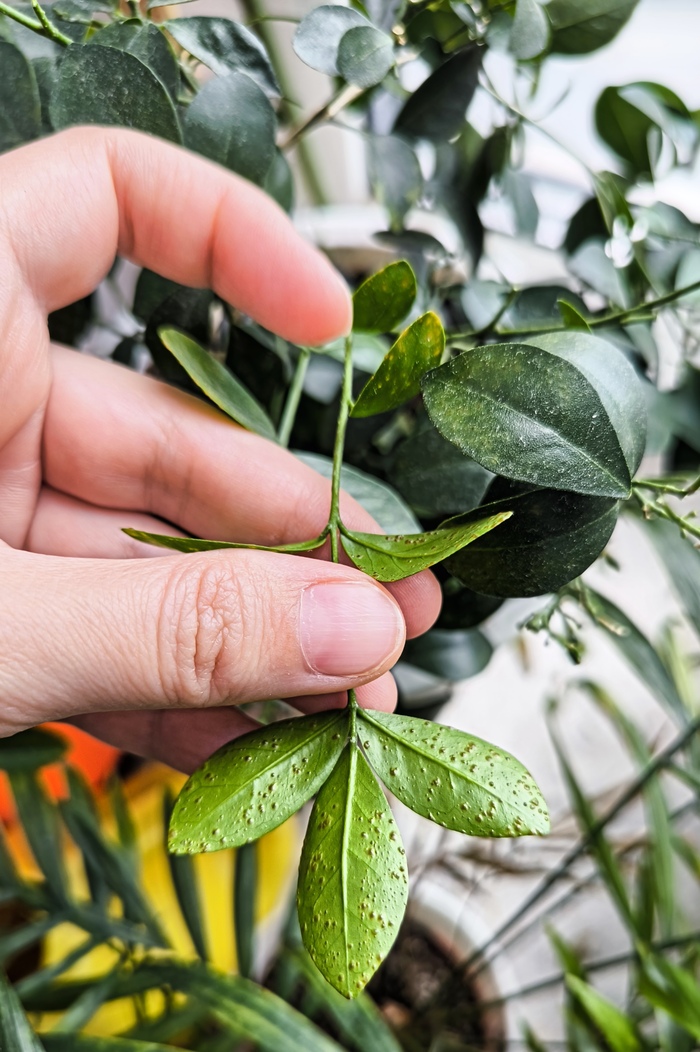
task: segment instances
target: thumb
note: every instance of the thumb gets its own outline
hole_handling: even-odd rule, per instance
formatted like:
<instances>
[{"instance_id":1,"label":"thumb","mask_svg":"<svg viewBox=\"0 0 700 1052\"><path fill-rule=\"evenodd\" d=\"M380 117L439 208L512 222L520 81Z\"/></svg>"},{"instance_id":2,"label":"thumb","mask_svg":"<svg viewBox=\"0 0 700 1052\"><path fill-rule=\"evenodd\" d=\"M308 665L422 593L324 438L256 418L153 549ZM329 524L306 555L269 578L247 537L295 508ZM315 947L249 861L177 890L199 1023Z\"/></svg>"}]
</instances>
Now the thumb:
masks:
<instances>
[{"instance_id":1,"label":"thumb","mask_svg":"<svg viewBox=\"0 0 700 1052\"><path fill-rule=\"evenodd\" d=\"M268 698L330 693L359 686L385 672L398 658L406 635L400 608L385 588L353 568L293 556L247 551L224 551L148 560L108 561L46 557L4 548L0 549L0 698L2 702L0 733L9 734L39 722L87 712L117 709L207 707Z\"/></svg>"}]
</instances>

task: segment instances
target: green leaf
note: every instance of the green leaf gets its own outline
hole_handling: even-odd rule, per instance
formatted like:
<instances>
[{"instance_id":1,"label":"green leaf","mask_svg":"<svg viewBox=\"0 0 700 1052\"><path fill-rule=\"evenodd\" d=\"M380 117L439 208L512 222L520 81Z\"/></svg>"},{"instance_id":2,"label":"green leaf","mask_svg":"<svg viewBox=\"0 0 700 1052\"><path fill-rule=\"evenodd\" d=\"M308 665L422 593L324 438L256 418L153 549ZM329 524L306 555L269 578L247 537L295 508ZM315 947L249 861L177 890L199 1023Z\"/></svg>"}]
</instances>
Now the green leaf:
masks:
<instances>
[{"instance_id":1,"label":"green leaf","mask_svg":"<svg viewBox=\"0 0 700 1052\"><path fill-rule=\"evenodd\" d=\"M348 82L362 88L369 88L381 82L394 64L394 50L392 38L370 24L351 28L344 33L339 43L336 62L339 74Z\"/></svg>"},{"instance_id":2,"label":"green leaf","mask_svg":"<svg viewBox=\"0 0 700 1052\"><path fill-rule=\"evenodd\" d=\"M425 405L433 422L443 436L490 471L520 481L592 495L627 498L631 484L631 469L639 443L624 413L639 402L638 382L632 369L610 345L583 334L554 335L558 338L537 337L544 346L521 344L486 345L467 352L427 374L422 381ZM577 340L594 341L584 363ZM602 365L606 362L611 373L608 383ZM641 416L632 421L638 428ZM563 341L572 344L569 353Z\"/></svg>"},{"instance_id":3,"label":"green leaf","mask_svg":"<svg viewBox=\"0 0 700 1052\"><path fill-rule=\"evenodd\" d=\"M247 74L235 72L211 79L200 89L188 108L184 123L185 144L191 149L260 185L264 182L275 155L276 117L268 98L257 84Z\"/></svg>"},{"instance_id":4,"label":"green leaf","mask_svg":"<svg viewBox=\"0 0 700 1052\"><path fill-rule=\"evenodd\" d=\"M653 177L661 148L661 132L665 133L672 143L684 139L697 139L697 129L687 108L679 97L663 85L649 82L640 82L627 85L606 88L599 97L595 110L596 128L602 139L625 162L631 174L636 177Z\"/></svg>"},{"instance_id":5,"label":"green leaf","mask_svg":"<svg viewBox=\"0 0 700 1052\"><path fill-rule=\"evenodd\" d=\"M334 766L347 737L347 712L343 710L316 716L293 718L243 735L219 749L188 779L175 804L169 830L169 850L180 855L238 846L256 839L275 828L296 812L321 786Z\"/></svg>"},{"instance_id":6,"label":"green leaf","mask_svg":"<svg viewBox=\"0 0 700 1052\"><path fill-rule=\"evenodd\" d=\"M546 9L553 29L552 51L570 54L585 54L600 48L611 41L630 17L637 5L638 0L551 0Z\"/></svg>"},{"instance_id":7,"label":"green leaf","mask_svg":"<svg viewBox=\"0 0 700 1052\"><path fill-rule=\"evenodd\" d=\"M587 587L585 593L585 608L602 628L645 685L665 706L673 717L686 723L688 717L684 705L671 676L649 640L623 612L620 608L600 594Z\"/></svg>"},{"instance_id":8,"label":"green leaf","mask_svg":"<svg viewBox=\"0 0 700 1052\"><path fill-rule=\"evenodd\" d=\"M40 943L50 931L67 920L68 915L67 911L54 911L37 921L32 921L14 930L6 931L0 934L0 967L4 967L13 958ZM4 1050L4 1046L0 1044L0 1048Z\"/></svg>"},{"instance_id":9,"label":"green leaf","mask_svg":"<svg viewBox=\"0 0 700 1052\"><path fill-rule=\"evenodd\" d=\"M41 112L38 86L32 65L17 47L8 41L0 40L0 68L2 72L0 79L0 152L12 149L36 138L41 134Z\"/></svg>"},{"instance_id":10,"label":"green leaf","mask_svg":"<svg viewBox=\"0 0 700 1052\"><path fill-rule=\"evenodd\" d=\"M410 809L446 828L476 836L505 837L546 834L550 828L546 804L535 782L520 762L508 753L480 739L460 731L424 720L380 712L360 710L361 725L360 736L369 761L391 792Z\"/></svg>"},{"instance_id":11,"label":"green leaf","mask_svg":"<svg viewBox=\"0 0 700 1052\"><path fill-rule=\"evenodd\" d=\"M323 73L333 76L339 74L338 61L339 46L345 33L356 27L369 27L371 23L361 14L352 8L335 5L325 5L316 8L304 17L298 27L293 40L293 48L299 58L307 65Z\"/></svg>"},{"instance_id":12,"label":"green leaf","mask_svg":"<svg viewBox=\"0 0 700 1052\"><path fill-rule=\"evenodd\" d=\"M417 156L411 146L397 135L370 135L367 140L368 152L368 173L373 192L378 202L387 209L392 227L401 227L404 218L409 209L417 204L423 191L423 176Z\"/></svg>"},{"instance_id":13,"label":"green leaf","mask_svg":"<svg viewBox=\"0 0 700 1052\"><path fill-rule=\"evenodd\" d=\"M67 881L63 860L64 855L61 840L61 830L56 807L50 802L34 772L23 770L9 771L9 778L19 817L33 855L46 880L50 894L59 904L66 904L69 898Z\"/></svg>"},{"instance_id":14,"label":"green leaf","mask_svg":"<svg viewBox=\"0 0 700 1052\"><path fill-rule=\"evenodd\" d=\"M497 478L488 491L487 502L463 518L470 519L508 509L514 516L493 535L486 535L448 560L446 566L449 572L474 591L503 598L535 596L555 591L580 575L599 555L610 539L619 515L619 502L609 498L583 496L565 491L533 487Z\"/></svg>"},{"instance_id":15,"label":"green leaf","mask_svg":"<svg viewBox=\"0 0 700 1052\"><path fill-rule=\"evenodd\" d=\"M115 125L140 130L180 144L182 138L175 108L164 86L155 74L136 56L112 47L95 47L88 44L73 44L68 48L61 62L49 109L52 124L57 130L79 124Z\"/></svg>"},{"instance_id":16,"label":"green leaf","mask_svg":"<svg viewBox=\"0 0 700 1052\"><path fill-rule=\"evenodd\" d=\"M653 542L658 556L665 566L672 584L682 603L687 616L700 635L700 553L688 540L683 537L676 525L658 518L645 520L645 527Z\"/></svg>"},{"instance_id":17,"label":"green leaf","mask_svg":"<svg viewBox=\"0 0 700 1052\"><path fill-rule=\"evenodd\" d=\"M492 478L492 474L464 454L451 443L442 437L436 429L429 424L419 428L405 441L398 446L394 461L389 470L390 480L405 497L418 515L433 518L469 511L480 503Z\"/></svg>"},{"instance_id":18,"label":"green leaf","mask_svg":"<svg viewBox=\"0 0 700 1052\"><path fill-rule=\"evenodd\" d=\"M427 371L439 364L445 345L445 334L439 318L434 312L428 312L420 317L403 332L390 349L378 369L362 390L351 411L352 417L366 417L396 408L420 392L420 380Z\"/></svg>"},{"instance_id":19,"label":"green leaf","mask_svg":"<svg viewBox=\"0 0 700 1052\"><path fill-rule=\"evenodd\" d=\"M341 538L343 548L356 566L377 580L384 582L396 581L412 575L445 559L510 518L511 511L503 511L498 514L465 524L451 526L444 524L438 529L418 534L398 535L389 535L354 532L342 527Z\"/></svg>"},{"instance_id":20,"label":"green leaf","mask_svg":"<svg viewBox=\"0 0 700 1052\"><path fill-rule=\"evenodd\" d=\"M401 260L390 264L367 279L355 292L353 298L353 330L357 332L373 332L380 333L393 331L408 313L414 302L417 290L416 279L412 269L406 261Z\"/></svg>"},{"instance_id":21,"label":"green leaf","mask_svg":"<svg viewBox=\"0 0 700 1052\"><path fill-rule=\"evenodd\" d=\"M393 131L398 134L441 142L452 139L462 131L466 118L466 112L477 87L484 49L474 46L461 50L441 65L410 95L396 119Z\"/></svg>"},{"instance_id":22,"label":"green leaf","mask_svg":"<svg viewBox=\"0 0 700 1052\"><path fill-rule=\"evenodd\" d=\"M89 43L109 46L134 55L157 77L173 99L177 99L180 77L176 58L164 34L152 23L133 19L123 22L109 24L94 34Z\"/></svg>"},{"instance_id":23,"label":"green leaf","mask_svg":"<svg viewBox=\"0 0 700 1052\"><path fill-rule=\"evenodd\" d=\"M234 873L234 931L238 971L244 978L252 978L255 952L254 944L257 894L257 843L253 842L238 847L235 852Z\"/></svg>"},{"instance_id":24,"label":"green leaf","mask_svg":"<svg viewBox=\"0 0 700 1052\"><path fill-rule=\"evenodd\" d=\"M4 973L0 972L0 1048L5 1052L43 1052L42 1043L36 1035L28 1020L17 996Z\"/></svg>"},{"instance_id":25,"label":"green leaf","mask_svg":"<svg viewBox=\"0 0 700 1052\"><path fill-rule=\"evenodd\" d=\"M194 947L200 958L206 961L209 957L203 919L202 906L196 871L192 857L168 853L168 860L171 878L181 913ZM169 827L174 802L168 789L163 796L163 807L164 829Z\"/></svg>"},{"instance_id":26,"label":"green leaf","mask_svg":"<svg viewBox=\"0 0 700 1052\"><path fill-rule=\"evenodd\" d=\"M342 489L352 496L373 517L380 527L389 533L411 533L420 531L420 524L405 503L392 487L371 475L343 463L340 481ZM297 458L330 480L332 476L332 460L319 454L295 451Z\"/></svg>"},{"instance_id":27,"label":"green leaf","mask_svg":"<svg viewBox=\"0 0 700 1052\"><path fill-rule=\"evenodd\" d=\"M271 162L261 186L287 213L291 212L294 202L294 179L292 171L288 162L281 150L275 148Z\"/></svg>"},{"instance_id":28,"label":"green leaf","mask_svg":"<svg viewBox=\"0 0 700 1052\"><path fill-rule=\"evenodd\" d=\"M601 1034L612 1052L643 1052L645 1047L632 1021L614 1005L587 983L572 975L566 975L566 984L569 991Z\"/></svg>"},{"instance_id":29,"label":"green leaf","mask_svg":"<svg viewBox=\"0 0 700 1052\"><path fill-rule=\"evenodd\" d=\"M650 1002L656 1008L666 1013L697 1040L700 1040L700 989L695 978L689 969L681 967L667 960L660 955L650 954L642 958L639 979L639 994Z\"/></svg>"},{"instance_id":30,"label":"green leaf","mask_svg":"<svg viewBox=\"0 0 700 1052\"><path fill-rule=\"evenodd\" d=\"M585 318L577 308L565 299L558 299L557 304L563 322L567 329L579 329L585 332L590 332L590 328L588 323Z\"/></svg>"},{"instance_id":31,"label":"green leaf","mask_svg":"<svg viewBox=\"0 0 700 1052\"><path fill-rule=\"evenodd\" d=\"M554 327L560 323L561 318L558 302L562 295L580 310L585 310L585 305L582 299L567 287L557 284L528 286L515 294L503 313L500 323L506 330L516 330L526 336L530 330L540 330L549 326ZM490 320L491 316L497 312L504 301L508 290L504 287L490 282L477 282L490 312L485 320Z\"/></svg>"},{"instance_id":32,"label":"green leaf","mask_svg":"<svg viewBox=\"0 0 700 1052\"><path fill-rule=\"evenodd\" d=\"M233 72L245 73L262 88L266 95L279 96L281 91L268 55L259 37L248 28L225 17L203 15L172 20L164 24L167 31L187 52L210 68L215 73L220 76Z\"/></svg>"},{"instance_id":33,"label":"green leaf","mask_svg":"<svg viewBox=\"0 0 700 1052\"><path fill-rule=\"evenodd\" d=\"M514 19L509 41L510 50L519 60L529 60L535 58L545 50L549 42L550 36L550 26L546 14L537 0L517 0Z\"/></svg>"},{"instance_id":34,"label":"green leaf","mask_svg":"<svg viewBox=\"0 0 700 1052\"><path fill-rule=\"evenodd\" d=\"M484 634L477 629L469 630L455 630L434 628L421 636L407 641L401 659L436 675L450 680L457 681L472 677L482 671L488 664L493 652L493 648Z\"/></svg>"},{"instance_id":35,"label":"green leaf","mask_svg":"<svg viewBox=\"0 0 700 1052\"><path fill-rule=\"evenodd\" d=\"M177 1052L174 1046L151 1042L138 1041L122 1038L109 1037L72 1033L46 1033L42 1037L46 1052ZM179 0L180 3L187 0Z\"/></svg>"},{"instance_id":36,"label":"green leaf","mask_svg":"<svg viewBox=\"0 0 700 1052\"><path fill-rule=\"evenodd\" d=\"M164 535L154 534L130 528L126 528L121 531L137 540L153 545L185 553L190 553L223 549L241 549L293 554L311 551L320 547L325 542L325 537L320 536L311 540L284 545L272 546L265 546L241 543L212 540L205 540L183 537L171 537Z\"/></svg>"},{"instance_id":37,"label":"green leaf","mask_svg":"<svg viewBox=\"0 0 700 1052\"><path fill-rule=\"evenodd\" d=\"M161 326L158 332L159 336L166 348L186 371L190 377L212 402L238 424L267 438L275 440L276 436L274 426L263 409L250 393L226 368L190 337L176 329Z\"/></svg>"},{"instance_id":38,"label":"green leaf","mask_svg":"<svg viewBox=\"0 0 700 1052\"><path fill-rule=\"evenodd\" d=\"M332 773L318 795L309 823L301 855L297 903L303 941L314 963L330 984L347 998L355 997L362 990L390 949L396 937L406 907L408 883L405 853L398 830L385 797L372 772L355 743L351 741L345 748Z\"/></svg>"},{"instance_id":39,"label":"green leaf","mask_svg":"<svg viewBox=\"0 0 700 1052\"><path fill-rule=\"evenodd\" d=\"M20 732L10 737L0 739L0 771L31 771L43 766L59 761L65 753L67 746L65 740L53 733L43 729L35 728Z\"/></svg>"}]
</instances>

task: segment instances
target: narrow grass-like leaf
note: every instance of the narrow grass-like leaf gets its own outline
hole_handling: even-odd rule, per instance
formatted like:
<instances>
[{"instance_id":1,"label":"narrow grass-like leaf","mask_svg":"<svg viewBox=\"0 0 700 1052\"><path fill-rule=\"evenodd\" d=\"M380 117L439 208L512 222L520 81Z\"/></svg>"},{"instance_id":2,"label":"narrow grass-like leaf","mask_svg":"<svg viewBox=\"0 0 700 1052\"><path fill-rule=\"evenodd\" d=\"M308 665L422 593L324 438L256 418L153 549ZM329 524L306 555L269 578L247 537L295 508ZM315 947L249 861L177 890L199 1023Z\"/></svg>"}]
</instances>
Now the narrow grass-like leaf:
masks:
<instances>
[{"instance_id":1,"label":"narrow grass-like leaf","mask_svg":"<svg viewBox=\"0 0 700 1052\"><path fill-rule=\"evenodd\" d=\"M399 800L414 811L447 828L472 835L495 837L543 834L549 831L549 817L544 799L534 780L521 763L508 753L480 739L451 728L412 717L364 710L359 713L361 724L360 734L364 750L370 762L385 784Z\"/></svg>"},{"instance_id":2,"label":"narrow grass-like leaf","mask_svg":"<svg viewBox=\"0 0 700 1052\"><path fill-rule=\"evenodd\" d=\"M46 1052L179 1052L174 1046L146 1041L139 1041L130 1039L71 1033L70 1034L50 1033L43 1036L43 1041Z\"/></svg>"},{"instance_id":3,"label":"narrow grass-like leaf","mask_svg":"<svg viewBox=\"0 0 700 1052\"><path fill-rule=\"evenodd\" d=\"M102 936L94 936L86 939L62 958L52 964L31 973L17 982L16 987L17 994L23 1002L28 998L40 996L43 991L47 990L56 979L75 965L94 949L102 943Z\"/></svg>"},{"instance_id":4,"label":"narrow grass-like leaf","mask_svg":"<svg viewBox=\"0 0 700 1052\"><path fill-rule=\"evenodd\" d=\"M67 912L60 911L52 913L38 920L33 921L14 930L6 931L0 935L0 967L16 955L40 942L49 931L67 920Z\"/></svg>"},{"instance_id":5,"label":"narrow grass-like leaf","mask_svg":"<svg viewBox=\"0 0 700 1052\"><path fill-rule=\"evenodd\" d=\"M258 838L278 826L298 810L319 788L331 772L347 738L347 711L340 711L285 720L249 733L225 745L210 757L188 780L176 801L170 823L169 851L186 854L238 846Z\"/></svg>"},{"instance_id":6,"label":"narrow grass-like leaf","mask_svg":"<svg viewBox=\"0 0 700 1052\"><path fill-rule=\"evenodd\" d=\"M643 1052L645 1046L633 1022L613 1004L587 983L572 975L566 975L566 985L572 995L601 1034L612 1052Z\"/></svg>"},{"instance_id":7,"label":"narrow grass-like leaf","mask_svg":"<svg viewBox=\"0 0 700 1052\"><path fill-rule=\"evenodd\" d=\"M67 880L64 866L60 824L57 809L49 800L34 774L30 772L16 771L9 774L10 781L19 817L33 855L46 879L49 893L59 904L66 904L69 900Z\"/></svg>"},{"instance_id":8,"label":"narrow grass-like leaf","mask_svg":"<svg viewBox=\"0 0 700 1052\"><path fill-rule=\"evenodd\" d=\"M353 298L353 330L359 332L392 332L407 315L415 300L417 289L415 274L410 266L406 261L401 260L390 264L367 279L355 292Z\"/></svg>"},{"instance_id":9,"label":"narrow grass-like leaf","mask_svg":"<svg viewBox=\"0 0 700 1052\"><path fill-rule=\"evenodd\" d=\"M0 971L0 1047L3 1052L43 1052L43 1046L30 1024L16 994L4 973Z\"/></svg>"},{"instance_id":10,"label":"narrow grass-like leaf","mask_svg":"<svg viewBox=\"0 0 700 1052\"><path fill-rule=\"evenodd\" d=\"M65 740L47 730L35 728L23 731L10 737L0 739L0 770L8 771L31 771L60 760L65 753L67 746Z\"/></svg>"},{"instance_id":11,"label":"narrow grass-like leaf","mask_svg":"<svg viewBox=\"0 0 700 1052\"><path fill-rule=\"evenodd\" d=\"M205 961L209 957L205 935L201 901L194 861L190 856L180 856L169 853L168 860L172 882L175 890L180 910L196 952ZM164 827L167 831L173 808L173 800L168 790L163 797Z\"/></svg>"},{"instance_id":12,"label":"narrow grass-like leaf","mask_svg":"<svg viewBox=\"0 0 700 1052\"><path fill-rule=\"evenodd\" d=\"M72 1038L75 1031L79 1031L89 1022L104 1003L112 997L117 987L120 976L121 962L107 974L92 981L71 1005L53 1028L53 1032L67 1034Z\"/></svg>"},{"instance_id":13,"label":"narrow grass-like leaf","mask_svg":"<svg viewBox=\"0 0 700 1052\"><path fill-rule=\"evenodd\" d=\"M311 551L321 547L325 540L323 535L307 541L275 546L268 546L182 537L171 537L164 535L154 534L126 527L122 532L137 540L153 545L185 553L189 553L227 549L241 549L293 554Z\"/></svg>"},{"instance_id":14,"label":"narrow grass-like leaf","mask_svg":"<svg viewBox=\"0 0 700 1052\"><path fill-rule=\"evenodd\" d=\"M650 518L644 522L654 544L659 557L666 567L672 583L695 630L700 634L700 552L687 540L683 538L677 526L659 518Z\"/></svg>"},{"instance_id":15,"label":"narrow grass-like leaf","mask_svg":"<svg viewBox=\"0 0 700 1052\"><path fill-rule=\"evenodd\" d=\"M399 832L380 786L356 744L352 741L345 748L333 772L319 793L310 820L301 856L297 903L303 941L315 965L331 985L348 999L360 993L390 949L397 935L406 907L408 883L406 859Z\"/></svg>"},{"instance_id":16,"label":"narrow grass-like leaf","mask_svg":"<svg viewBox=\"0 0 700 1052\"><path fill-rule=\"evenodd\" d=\"M157 332L163 344L207 397L233 420L245 428L272 440L277 439L274 426L263 408L246 387L194 340L179 330L162 325Z\"/></svg>"},{"instance_id":17,"label":"narrow grass-like leaf","mask_svg":"<svg viewBox=\"0 0 700 1052\"><path fill-rule=\"evenodd\" d=\"M698 1041L700 1041L700 988L690 968L684 968L671 962L656 953L642 958L639 980L639 993L644 997L656 1008L666 1013Z\"/></svg>"},{"instance_id":18,"label":"narrow grass-like leaf","mask_svg":"<svg viewBox=\"0 0 700 1052\"><path fill-rule=\"evenodd\" d=\"M236 848L234 874L234 929L238 972L245 978L253 978L257 878L257 844L253 842Z\"/></svg>"},{"instance_id":19,"label":"narrow grass-like leaf","mask_svg":"<svg viewBox=\"0 0 700 1052\"><path fill-rule=\"evenodd\" d=\"M428 312L411 324L399 337L388 352L378 369L362 390L351 411L353 417L366 417L396 408L419 393L421 379L427 371L439 365L445 345L445 334L439 318L434 312Z\"/></svg>"},{"instance_id":20,"label":"narrow grass-like leaf","mask_svg":"<svg viewBox=\"0 0 700 1052\"><path fill-rule=\"evenodd\" d=\"M425 533L390 536L355 532L343 527L341 536L343 548L356 566L379 581L388 582L400 580L442 561L508 519L512 513L508 511L477 521L454 527L445 526Z\"/></svg>"},{"instance_id":21,"label":"narrow grass-like leaf","mask_svg":"<svg viewBox=\"0 0 700 1052\"><path fill-rule=\"evenodd\" d=\"M124 853L131 861L135 870L137 866L138 855L137 830L128 806L121 782L117 776L110 781L108 788L108 793L112 810L116 824L119 843Z\"/></svg>"}]
</instances>

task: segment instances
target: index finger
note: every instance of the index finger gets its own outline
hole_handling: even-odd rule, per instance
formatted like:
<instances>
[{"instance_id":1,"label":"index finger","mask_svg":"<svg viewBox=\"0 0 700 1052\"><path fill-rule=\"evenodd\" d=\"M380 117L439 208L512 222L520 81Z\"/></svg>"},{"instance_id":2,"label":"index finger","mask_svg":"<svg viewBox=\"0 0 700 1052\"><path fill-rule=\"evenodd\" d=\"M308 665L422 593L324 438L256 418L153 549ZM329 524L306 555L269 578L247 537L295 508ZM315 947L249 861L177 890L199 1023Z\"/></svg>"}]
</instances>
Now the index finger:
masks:
<instances>
[{"instance_id":1,"label":"index finger","mask_svg":"<svg viewBox=\"0 0 700 1052\"><path fill-rule=\"evenodd\" d=\"M349 330L351 315L349 294L341 278L323 256L301 238L284 212L262 191L244 179L178 147L133 131L90 127L71 129L6 155L2 160L2 196L0 200L0 229L6 231L22 276L39 307L49 313L90 293L109 270L117 253L184 285L212 288L219 296L294 343L321 344Z\"/></svg>"}]
</instances>

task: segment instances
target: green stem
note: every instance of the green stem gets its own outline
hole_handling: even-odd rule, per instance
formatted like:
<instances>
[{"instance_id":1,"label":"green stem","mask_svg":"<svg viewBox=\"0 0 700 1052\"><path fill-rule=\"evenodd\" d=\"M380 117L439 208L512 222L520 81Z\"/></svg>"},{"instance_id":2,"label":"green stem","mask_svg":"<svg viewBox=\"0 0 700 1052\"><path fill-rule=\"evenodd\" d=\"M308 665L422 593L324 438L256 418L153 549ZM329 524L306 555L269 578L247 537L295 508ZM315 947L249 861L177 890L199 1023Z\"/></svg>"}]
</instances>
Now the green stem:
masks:
<instances>
[{"instance_id":1,"label":"green stem","mask_svg":"<svg viewBox=\"0 0 700 1052\"><path fill-rule=\"evenodd\" d=\"M349 733L349 740L353 742L356 740L357 734L357 722L358 702L357 702L355 690L350 690L348 693L348 706L350 714Z\"/></svg>"},{"instance_id":2,"label":"green stem","mask_svg":"<svg viewBox=\"0 0 700 1052\"><path fill-rule=\"evenodd\" d=\"M43 29L44 35L64 46L68 46L72 43L71 39L62 33L51 23L38 0L32 0L32 7Z\"/></svg>"},{"instance_id":3,"label":"green stem","mask_svg":"<svg viewBox=\"0 0 700 1052\"><path fill-rule=\"evenodd\" d=\"M340 524L339 503L341 473L347 424L352 401L352 335L346 337L343 378L333 457L331 504L329 518L329 525L331 542L332 558L334 562L339 562L339 542L338 533Z\"/></svg>"},{"instance_id":4,"label":"green stem","mask_svg":"<svg viewBox=\"0 0 700 1052\"><path fill-rule=\"evenodd\" d=\"M650 489L677 496L682 498L693 494L700 490L700 475L685 487L661 480L636 480L633 484L633 489Z\"/></svg>"},{"instance_id":5,"label":"green stem","mask_svg":"<svg viewBox=\"0 0 700 1052\"><path fill-rule=\"evenodd\" d=\"M278 431L278 441L284 448L288 447L302 392L304 380L312 352L307 348L301 348L296 367L288 393Z\"/></svg>"},{"instance_id":6,"label":"green stem","mask_svg":"<svg viewBox=\"0 0 700 1052\"><path fill-rule=\"evenodd\" d=\"M668 305L688 294L700 289L700 280L689 285L654 299L635 306L607 314L597 318L585 319L587 324L590 329L602 328L610 325L631 324L645 319L636 315L649 313ZM517 329L493 329L494 335L506 337L521 336L528 336L548 333L569 331L565 324ZM482 330L471 330L461 333L447 333L447 340L470 339L482 335Z\"/></svg>"},{"instance_id":7,"label":"green stem","mask_svg":"<svg viewBox=\"0 0 700 1052\"><path fill-rule=\"evenodd\" d=\"M29 29L40 34L44 35L44 28L40 22L31 18L19 11L0 1L0 14L3 14Z\"/></svg>"}]
</instances>

